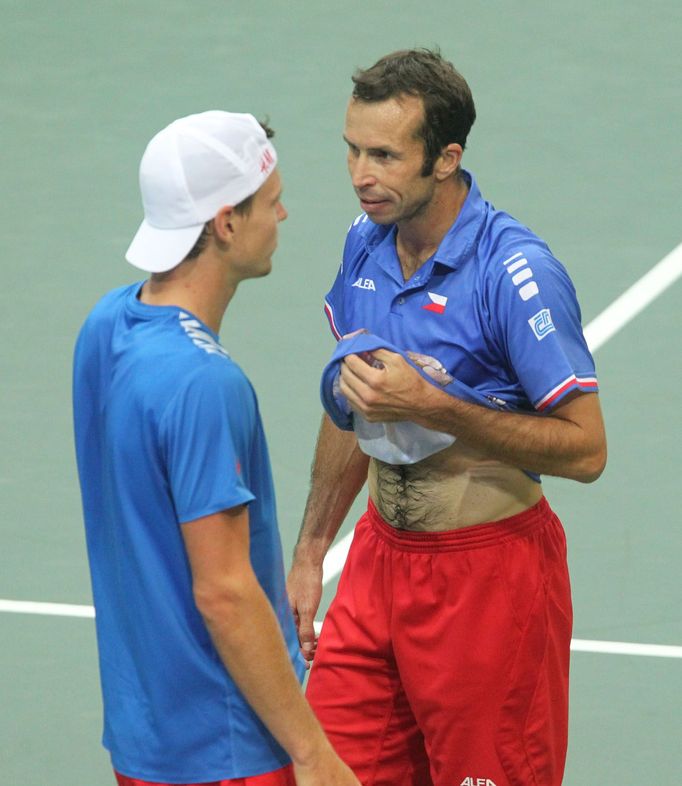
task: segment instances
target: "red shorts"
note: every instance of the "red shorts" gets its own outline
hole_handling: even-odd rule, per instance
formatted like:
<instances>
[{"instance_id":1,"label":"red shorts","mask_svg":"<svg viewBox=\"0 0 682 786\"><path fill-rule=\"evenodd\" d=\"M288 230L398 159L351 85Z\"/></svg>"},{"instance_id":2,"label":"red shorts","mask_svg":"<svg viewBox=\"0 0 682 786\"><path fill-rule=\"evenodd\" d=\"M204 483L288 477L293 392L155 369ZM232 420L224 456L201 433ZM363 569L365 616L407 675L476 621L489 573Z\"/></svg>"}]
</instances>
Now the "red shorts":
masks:
<instances>
[{"instance_id":1,"label":"red shorts","mask_svg":"<svg viewBox=\"0 0 682 786\"><path fill-rule=\"evenodd\" d=\"M351 766L364 786L560 786L562 779L567 743L568 676L572 613L564 531L544 498L529 510L501 521L440 533L417 533L397 530L382 520L370 500L368 511L359 521L337 593L325 619L306 694L337 752Z\"/></svg>"},{"instance_id":2,"label":"red shorts","mask_svg":"<svg viewBox=\"0 0 682 786\"><path fill-rule=\"evenodd\" d=\"M296 786L293 774L293 769L290 765L276 771L260 775L205 783L185 784L179 786ZM172 786L169 784L146 781L125 776L115 771L118 786Z\"/></svg>"}]
</instances>

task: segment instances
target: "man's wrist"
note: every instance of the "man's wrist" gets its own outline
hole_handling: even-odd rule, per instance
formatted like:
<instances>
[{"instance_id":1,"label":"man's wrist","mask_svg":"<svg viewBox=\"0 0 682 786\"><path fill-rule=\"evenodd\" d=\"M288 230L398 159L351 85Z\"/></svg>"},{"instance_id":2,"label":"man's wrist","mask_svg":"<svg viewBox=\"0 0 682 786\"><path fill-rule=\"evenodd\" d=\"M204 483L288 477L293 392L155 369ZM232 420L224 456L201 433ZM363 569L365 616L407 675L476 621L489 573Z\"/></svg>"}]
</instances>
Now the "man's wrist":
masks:
<instances>
[{"instance_id":1,"label":"man's wrist","mask_svg":"<svg viewBox=\"0 0 682 786\"><path fill-rule=\"evenodd\" d=\"M452 396L440 389L435 385L423 380L423 383L418 395L415 399L415 406L411 420L424 428L438 429L434 422L440 420L440 414L444 405L451 405Z\"/></svg>"},{"instance_id":2,"label":"man's wrist","mask_svg":"<svg viewBox=\"0 0 682 786\"><path fill-rule=\"evenodd\" d=\"M314 569L321 569L328 547L326 539L305 539L298 542L294 548L293 561L296 565L304 565Z\"/></svg>"},{"instance_id":3,"label":"man's wrist","mask_svg":"<svg viewBox=\"0 0 682 786\"><path fill-rule=\"evenodd\" d=\"M320 726L316 724L317 727L313 729L311 733L301 735L301 740L294 744L289 752L292 762L295 766L306 767L310 767L316 764L322 756L330 750L331 747Z\"/></svg>"}]
</instances>

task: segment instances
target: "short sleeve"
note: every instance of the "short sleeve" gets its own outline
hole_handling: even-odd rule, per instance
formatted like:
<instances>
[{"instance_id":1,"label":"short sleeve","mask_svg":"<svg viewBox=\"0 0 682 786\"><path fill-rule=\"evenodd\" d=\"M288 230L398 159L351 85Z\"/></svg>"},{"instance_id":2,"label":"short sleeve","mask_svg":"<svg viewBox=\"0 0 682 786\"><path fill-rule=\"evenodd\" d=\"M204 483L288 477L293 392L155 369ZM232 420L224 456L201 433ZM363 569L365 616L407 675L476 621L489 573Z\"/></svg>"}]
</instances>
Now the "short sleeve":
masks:
<instances>
[{"instance_id":1,"label":"short sleeve","mask_svg":"<svg viewBox=\"0 0 682 786\"><path fill-rule=\"evenodd\" d=\"M335 280L331 289L325 297L324 304L324 310L328 320L330 328L334 336L338 341L347 331L345 325L344 301L343 296L345 276L344 275L344 265L342 261Z\"/></svg>"},{"instance_id":2,"label":"short sleeve","mask_svg":"<svg viewBox=\"0 0 682 786\"><path fill-rule=\"evenodd\" d=\"M248 434L253 428L255 413L252 390L237 368L223 358L214 358L212 362L203 366L200 373L194 375L173 398L165 412L160 425L165 467L178 520L183 523L252 501L255 497L243 482L242 469L249 443Z\"/></svg>"},{"instance_id":3,"label":"short sleeve","mask_svg":"<svg viewBox=\"0 0 682 786\"><path fill-rule=\"evenodd\" d=\"M335 338L339 340L348 332L345 296L347 279L354 274L362 260L364 245L361 232L368 217L363 213L356 218L350 227L345 241L342 260L332 287L325 297L324 308L331 330Z\"/></svg>"},{"instance_id":4,"label":"short sleeve","mask_svg":"<svg viewBox=\"0 0 682 786\"><path fill-rule=\"evenodd\" d=\"M581 324L581 315L574 287L565 269L546 248L530 244L502 257L500 264L493 267L495 279L492 288L490 311L498 340L510 366L536 410L543 410L554 406L571 391L594 392L598 390L594 362L584 337Z\"/></svg>"}]
</instances>

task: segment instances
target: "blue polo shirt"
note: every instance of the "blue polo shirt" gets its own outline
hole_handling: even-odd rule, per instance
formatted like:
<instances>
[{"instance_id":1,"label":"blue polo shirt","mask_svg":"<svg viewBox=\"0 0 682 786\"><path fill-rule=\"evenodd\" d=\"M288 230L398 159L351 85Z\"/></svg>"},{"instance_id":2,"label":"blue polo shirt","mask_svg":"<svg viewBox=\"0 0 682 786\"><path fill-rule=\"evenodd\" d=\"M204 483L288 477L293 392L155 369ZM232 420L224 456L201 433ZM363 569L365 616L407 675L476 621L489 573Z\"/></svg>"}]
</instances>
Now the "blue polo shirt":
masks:
<instances>
[{"instance_id":1,"label":"blue polo shirt","mask_svg":"<svg viewBox=\"0 0 682 786\"><path fill-rule=\"evenodd\" d=\"M325 310L336 339L362 327L407 351L418 352L436 358L454 378L485 395L496 406L519 411L541 411L553 407L571 391L594 392L598 390L594 362L583 335L580 310L573 285L563 265L555 258L546 244L524 225L484 200L471 173L463 172L470 189L461 211L433 256L421 265L408 281L404 280L396 249L396 225L375 225L364 213L355 220L349 230L338 275L325 300Z\"/></svg>"}]
</instances>

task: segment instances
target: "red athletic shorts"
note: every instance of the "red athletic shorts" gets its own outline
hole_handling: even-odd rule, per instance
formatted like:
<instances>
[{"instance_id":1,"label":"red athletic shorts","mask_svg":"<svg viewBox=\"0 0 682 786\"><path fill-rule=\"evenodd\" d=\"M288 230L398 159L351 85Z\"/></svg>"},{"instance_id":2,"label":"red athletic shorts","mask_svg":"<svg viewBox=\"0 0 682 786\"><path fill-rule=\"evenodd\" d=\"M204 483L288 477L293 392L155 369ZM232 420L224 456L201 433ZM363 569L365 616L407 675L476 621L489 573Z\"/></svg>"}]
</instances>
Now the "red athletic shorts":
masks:
<instances>
[{"instance_id":1,"label":"red athletic shorts","mask_svg":"<svg viewBox=\"0 0 682 786\"><path fill-rule=\"evenodd\" d=\"M272 772L256 776L218 781L206 783L183 784L180 786L295 786L295 782L293 774L293 768L289 766L282 769ZM146 781L125 776L115 771L118 786L170 786L170 784Z\"/></svg>"},{"instance_id":2,"label":"red athletic shorts","mask_svg":"<svg viewBox=\"0 0 682 786\"><path fill-rule=\"evenodd\" d=\"M568 676L572 613L564 531L544 498L528 511L503 520L446 532L420 533L397 530L382 520L372 503L359 522L337 592L325 619L306 694L337 752L351 766L364 786L560 786L567 747Z\"/></svg>"}]
</instances>

